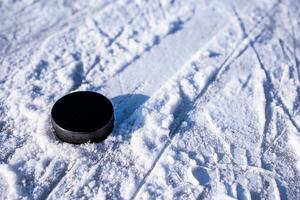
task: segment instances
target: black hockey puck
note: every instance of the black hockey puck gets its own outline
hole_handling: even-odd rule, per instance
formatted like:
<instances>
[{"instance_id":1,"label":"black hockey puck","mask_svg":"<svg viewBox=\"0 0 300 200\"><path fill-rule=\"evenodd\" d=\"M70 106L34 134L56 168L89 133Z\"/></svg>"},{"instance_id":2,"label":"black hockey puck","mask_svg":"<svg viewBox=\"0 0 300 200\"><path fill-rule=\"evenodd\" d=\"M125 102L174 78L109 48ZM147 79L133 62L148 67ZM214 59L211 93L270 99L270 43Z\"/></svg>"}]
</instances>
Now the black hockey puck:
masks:
<instances>
[{"instance_id":1,"label":"black hockey puck","mask_svg":"<svg viewBox=\"0 0 300 200\"><path fill-rule=\"evenodd\" d=\"M51 120L55 133L59 139L65 142L76 144L80 144L88 142L99 142L104 140L112 132L114 124L114 115L113 106L109 99L99 93L87 91L80 91L68 94L64 96L57 101L52 108L51 113Z\"/></svg>"}]
</instances>

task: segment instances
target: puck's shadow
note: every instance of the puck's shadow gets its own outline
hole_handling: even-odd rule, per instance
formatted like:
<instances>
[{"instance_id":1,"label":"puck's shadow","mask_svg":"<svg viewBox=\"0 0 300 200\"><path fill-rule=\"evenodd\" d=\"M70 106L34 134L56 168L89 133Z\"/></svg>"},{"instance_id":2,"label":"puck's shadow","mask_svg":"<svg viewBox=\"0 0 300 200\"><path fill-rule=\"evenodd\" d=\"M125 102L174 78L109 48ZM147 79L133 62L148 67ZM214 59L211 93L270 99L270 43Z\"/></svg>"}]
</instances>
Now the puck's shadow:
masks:
<instances>
[{"instance_id":1,"label":"puck's shadow","mask_svg":"<svg viewBox=\"0 0 300 200\"><path fill-rule=\"evenodd\" d=\"M125 94L127 95L123 95L117 96L111 99L112 102L114 107L115 123L114 134L119 134L118 131L121 125L122 124L128 119L129 119L132 114L143 104L149 99L149 96L148 96L141 94ZM143 119L138 119L141 120Z\"/></svg>"}]
</instances>

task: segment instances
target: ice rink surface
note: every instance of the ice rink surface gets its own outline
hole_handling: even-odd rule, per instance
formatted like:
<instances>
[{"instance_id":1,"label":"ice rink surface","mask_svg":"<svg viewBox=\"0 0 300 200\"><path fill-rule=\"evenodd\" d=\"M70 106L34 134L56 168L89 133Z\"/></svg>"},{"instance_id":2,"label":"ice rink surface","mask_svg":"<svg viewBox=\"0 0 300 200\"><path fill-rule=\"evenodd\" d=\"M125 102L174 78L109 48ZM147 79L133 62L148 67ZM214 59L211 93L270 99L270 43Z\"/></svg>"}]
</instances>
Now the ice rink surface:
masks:
<instances>
[{"instance_id":1,"label":"ice rink surface","mask_svg":"<svg viewBox=\"0 0 300 200\"><path fill-rule=\"evenodd\" d=\"M0 4L0 199L199 199L289 199L293 200L300 199L300 0L245 0L229 1L207 0L117 0L113 1L45 0L2 0ZM114 104L116 121L112 135L102 143L94 144L73 145L60 142L54 135L50 122L50 111L55 101L67 93L81 90L89 90L99 92L109 97Z\"/></svg>"}]
</instances>

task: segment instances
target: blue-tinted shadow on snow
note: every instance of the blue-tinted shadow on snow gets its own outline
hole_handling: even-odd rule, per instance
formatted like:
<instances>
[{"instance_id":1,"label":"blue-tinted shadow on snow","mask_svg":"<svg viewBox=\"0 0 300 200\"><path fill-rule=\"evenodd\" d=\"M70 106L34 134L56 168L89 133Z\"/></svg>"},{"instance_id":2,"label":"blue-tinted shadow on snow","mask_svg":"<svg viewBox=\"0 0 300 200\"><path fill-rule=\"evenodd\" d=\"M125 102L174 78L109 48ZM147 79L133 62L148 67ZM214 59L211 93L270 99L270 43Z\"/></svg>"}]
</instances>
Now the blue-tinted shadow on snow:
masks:
<instances>
[{"instance_id":1,"label":"blue-tinted shadow on snow","mask_svg":"<svg viewBox=\"0 0 300 200\"><path fill-rule=\"evenodd\" d=\"M123 123L128 119L129 119L132 114L142 105L149 99L149 96L148 96L141 94L127 94L123 95L117 96L111 99L112 102L114 107L115 120L115 124L114 133L117 134L118 134L118 128L119 130L121 124ZM138 120L142 120L144 119L140 119Z\"/></svg>"}]
</instances>

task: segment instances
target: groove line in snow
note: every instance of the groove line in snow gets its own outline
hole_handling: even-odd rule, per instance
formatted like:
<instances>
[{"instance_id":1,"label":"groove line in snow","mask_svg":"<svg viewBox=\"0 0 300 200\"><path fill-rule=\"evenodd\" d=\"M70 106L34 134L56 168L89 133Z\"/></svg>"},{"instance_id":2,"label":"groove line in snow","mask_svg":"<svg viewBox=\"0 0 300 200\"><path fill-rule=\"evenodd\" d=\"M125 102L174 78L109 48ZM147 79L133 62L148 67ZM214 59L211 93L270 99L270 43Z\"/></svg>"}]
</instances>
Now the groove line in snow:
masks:
<instances>
[{"instance_id":1,"label":"groove line in snow","mask_svg":"<svg viewBox=\"0 0 300 200\"><path fill-rule=\"evenodd\" d=\"M299 60L296 55L297 49L297 45L296 36L295 27L291 17L290 11L288 11L288 16L291 27L292 36L293 44L293 51L290 50L294 56L294 60L296 69L298 74L298 80L300 83L300 64Z\"/></svg>"},{"instance_id":2,"label":"groove line in snow","mask_svg":"<svg viewBox=\"0 0 300 200\"><path fill-rule=\"evenodd\" d=\"M264 73L267 80L266 81L268 85L265 87L269 88L267 89L267 93L268 97L267 98L267 102L269 102L273 100L274 97L274 99L278 105L280 105L281 108L287 116L289 120L292 124L297 130L300 134L300 129L298 125L293 118L285 104L283 102L281 98L275 90L271 77L268 71L265 67L254 45L252 47L259 62L260 66ZM261 149L263 150L262 154L264 154L270 147L267 148L265 147ZM267 129L269 128L266 128L264 132L264 135L266 135L268 130ZM270 119L268 124L267 125L269 124L271 119ZM271 146L273 144L272 142ZM271 98L273 99L270 99ZM269 99L271 100L268 100Z\"/></svg>"}]
</instances>

